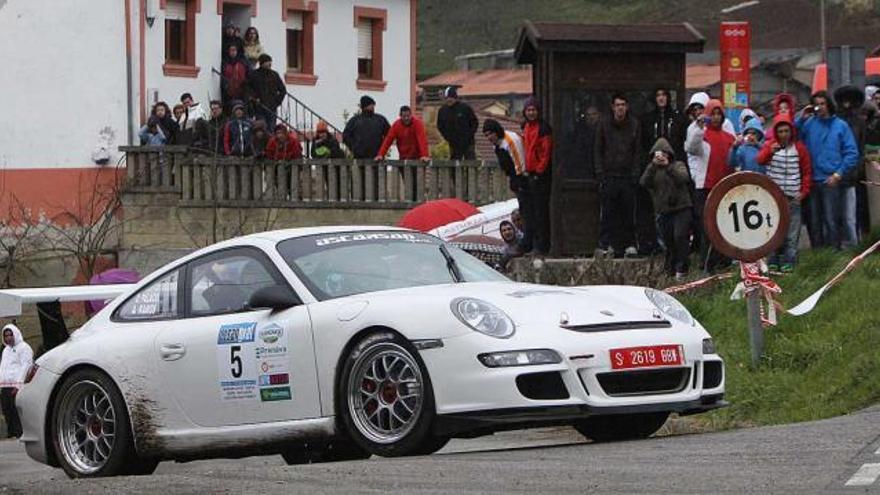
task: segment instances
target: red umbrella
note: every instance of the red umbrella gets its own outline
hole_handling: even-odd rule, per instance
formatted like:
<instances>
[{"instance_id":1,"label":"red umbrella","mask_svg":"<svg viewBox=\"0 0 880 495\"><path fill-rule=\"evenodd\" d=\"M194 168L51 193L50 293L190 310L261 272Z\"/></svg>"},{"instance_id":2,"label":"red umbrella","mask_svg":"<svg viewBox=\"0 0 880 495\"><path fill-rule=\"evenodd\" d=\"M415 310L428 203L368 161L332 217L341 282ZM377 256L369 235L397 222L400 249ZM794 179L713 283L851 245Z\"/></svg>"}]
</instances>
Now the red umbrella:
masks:
<instances>
[{"instance_id":1,"label":"red umbrella","mask_svg":"<svg viewBox=\"0 0 880 495\"><path fill-rule=\"evenodd\" d=\"M398 223L398 226L425 232L454 222L463 220L471 216L480 213L478 209L469 203L453 198L429 201L412 209L405 214Z\"/></svg>"}]
</instances>

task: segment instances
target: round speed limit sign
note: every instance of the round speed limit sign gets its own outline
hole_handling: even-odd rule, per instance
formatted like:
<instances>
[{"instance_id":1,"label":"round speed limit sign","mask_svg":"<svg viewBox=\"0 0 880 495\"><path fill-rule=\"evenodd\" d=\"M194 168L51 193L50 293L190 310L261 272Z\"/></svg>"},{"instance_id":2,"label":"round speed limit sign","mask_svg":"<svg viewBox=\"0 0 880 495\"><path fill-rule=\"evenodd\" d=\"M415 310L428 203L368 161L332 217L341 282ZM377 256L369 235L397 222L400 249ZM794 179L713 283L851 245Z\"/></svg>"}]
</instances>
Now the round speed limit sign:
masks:
<instances>
[{"instance_id":1,"label":"round speed limit sign","mask_svg":"<svg viewBox=\"0 0 880 495\"><path fill-rule=\"evenodd\" d=\"M715 186L708 196L704 211L704 225L709 239L716 250L729 257L748 262L753 262L771 253L780 247L784 240L788 228L789 216L788 204L782 190L770 179L763 175L751 172L741 172L726 177Z\"/></svg>"}]
</instances>

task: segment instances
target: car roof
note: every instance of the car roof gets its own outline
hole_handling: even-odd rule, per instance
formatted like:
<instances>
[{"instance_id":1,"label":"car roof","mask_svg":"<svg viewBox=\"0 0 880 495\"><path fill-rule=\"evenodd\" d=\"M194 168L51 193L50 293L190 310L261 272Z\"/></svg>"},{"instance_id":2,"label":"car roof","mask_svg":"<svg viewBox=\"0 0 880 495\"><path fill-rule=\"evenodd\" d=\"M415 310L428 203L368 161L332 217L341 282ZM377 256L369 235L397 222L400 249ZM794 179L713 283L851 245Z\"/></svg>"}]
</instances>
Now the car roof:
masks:
<instances>
[{"instance_id":1,"label":"car roof","mask_svg":"<svg viewBox=\"0 0 880 495\"><path fill-rule=\"evenodd\" d=\"M284 240L297 237L303 237L312 235L329 234L344 232L375 231L407 231L411 229L389 226L362 226L323 226L296 228L276 230L256 233L237 238L237 240L260 239L278 242Z\"/></svg>"}]
</instances>

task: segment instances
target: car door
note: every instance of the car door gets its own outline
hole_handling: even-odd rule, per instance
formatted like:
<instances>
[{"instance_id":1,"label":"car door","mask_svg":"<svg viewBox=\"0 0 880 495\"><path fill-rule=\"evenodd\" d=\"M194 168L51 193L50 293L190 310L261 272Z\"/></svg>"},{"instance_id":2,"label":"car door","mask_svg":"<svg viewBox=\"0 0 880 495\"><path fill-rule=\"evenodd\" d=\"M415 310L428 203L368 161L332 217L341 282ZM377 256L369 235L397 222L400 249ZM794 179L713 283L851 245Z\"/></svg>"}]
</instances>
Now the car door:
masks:
<instances>
[{"instance_id":1,"label":"car door","mask_svg":"<svg viewBox=\"0 0 880 495\"><path fill-rule=\"evenodd\" d=\"M243 247L219 251L189 262L183 270L184 284L182 301L186 317L160 332L155 342L160 382L165 390L172 394L177 405L194 424L207 427L269 422L317 417L320 413L311 324L308 310L302 305L279 311L248 309L247 304L251 294L263 287L287 283L265 253L255 247Z\"/></svg>"}]
</instances>

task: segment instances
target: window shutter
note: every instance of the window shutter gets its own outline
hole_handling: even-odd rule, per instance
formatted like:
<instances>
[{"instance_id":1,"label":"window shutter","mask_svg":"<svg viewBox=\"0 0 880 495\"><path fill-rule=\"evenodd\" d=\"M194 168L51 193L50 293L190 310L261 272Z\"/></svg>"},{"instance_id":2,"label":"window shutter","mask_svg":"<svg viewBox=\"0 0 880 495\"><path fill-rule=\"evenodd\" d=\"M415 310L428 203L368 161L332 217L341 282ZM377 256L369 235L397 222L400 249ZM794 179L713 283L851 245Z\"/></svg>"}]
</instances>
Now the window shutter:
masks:
<instances>
[{"instance_id":1,"label":"window shutter","mask_svg":"<svg viewBox=\"0 0 880 495\"><path fill-rule=\"evenodd\" d=\"M362 19L358 24L358 59L372 59L372 35L373 21Z\"/></svg>"},{"instance_id":2,"label":"window shutter","mask_svg":"<svg viewBox=\"0 0 880 495\"><path fill-rule=\"evenodd\" d=\"M165 19L167 20L186 21L186 0L167 0L165 11Z\"/></svg>"},{"instance_id":3,"label":"window shutter","mask_svg":"<svg viewBox=\"0 0 880 495\"><path fill-rule=\"evenodd\" d=\"M295 11L289 11L287 19L287 24L286 26L288 30L292 30L303 31L303 16L301 12Z\"/></svg>"}]
</instances>

